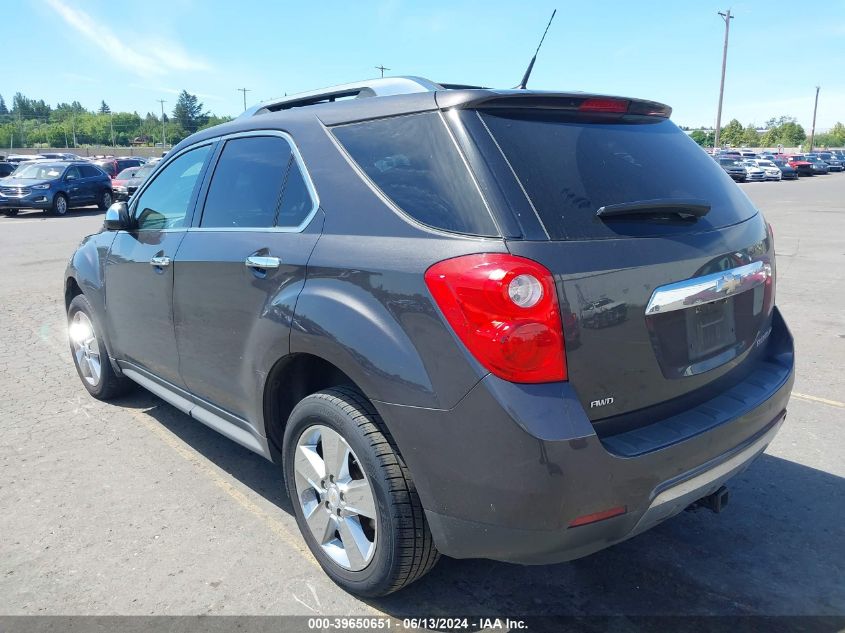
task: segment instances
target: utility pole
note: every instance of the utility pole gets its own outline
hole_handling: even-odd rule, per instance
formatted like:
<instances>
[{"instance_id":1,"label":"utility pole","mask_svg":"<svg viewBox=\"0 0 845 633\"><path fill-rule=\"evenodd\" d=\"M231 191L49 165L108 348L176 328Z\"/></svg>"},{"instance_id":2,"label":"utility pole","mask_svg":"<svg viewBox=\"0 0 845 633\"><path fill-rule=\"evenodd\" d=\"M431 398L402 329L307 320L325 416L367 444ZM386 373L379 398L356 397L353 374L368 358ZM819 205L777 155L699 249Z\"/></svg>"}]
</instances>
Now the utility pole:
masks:
<instances>
[{"instance_id":1,"label":"utility pole","mask_svg":"<svg viewBox=\"0 0 845 633\"><path fill-rule=\"evenodd\" d=\"M721 124L721 120L726 69L726 62L728 49L730 20L734 18L731 14L730 8L725 12L718 12L725 23L725 32L722 63L720 89L719 95L716 124L714 145L714 149L717 150L721 147L720 142Z\"/></svg>"},{"instance_id":2,"label":"utility pole","mask_svg":"<svg viewBox=\"0 0 845 633\"><path fill-rule=\"evenodd\" d=\"M384 72L387 71L392 70L389 68L387 68L382 65L381 65L374 67L378 70L380 70L381 74L381 78L384 78Z\"/></svg>"},{"instance_id":3,"label":"utility pole","mask_svg":"<svg viewBox=\"0 0 845 633\"><path fill-rule=\"evenodd\" d=\"M814 145L814 139L816 123L816 118L820 86L816 86L815 101L813 117L810 139L809 151L812 152Z\"/></svg>"},{"instance_id":4,"label":"utility pole","mask_svg":"<svg viewBox=\"0 0 845 633\"><path fill-rule=\"evenodd\" d=\"M110 112L111 137L112 142L112 146L113 150L116 147L115 142L114 126L113 121L113 112Z\"/></svg>"},{"instance_id":5,"label":"utility pole","mask_svg":"<svg viewBox=\"0 0 845 633\"><path fill-rule=\"evenodd\" d=\"M237 91L241 91L243 94L243 99L244 109L245 111L247 107L246 103L246 93L250 91L251 91L251 89L245 88L238 88Z\"/></svg>"},{"instance_id":6,"label":"utility pole","mask_svg":"<svg viewBox=\"0 0 845 633\"><path fill-rule=\"evenodd\" d=\"M164 106L165 100L158 100L161 105L162 119L162 149L164 150L166 143L165 120Z\"/></svg>"}]
</instances>

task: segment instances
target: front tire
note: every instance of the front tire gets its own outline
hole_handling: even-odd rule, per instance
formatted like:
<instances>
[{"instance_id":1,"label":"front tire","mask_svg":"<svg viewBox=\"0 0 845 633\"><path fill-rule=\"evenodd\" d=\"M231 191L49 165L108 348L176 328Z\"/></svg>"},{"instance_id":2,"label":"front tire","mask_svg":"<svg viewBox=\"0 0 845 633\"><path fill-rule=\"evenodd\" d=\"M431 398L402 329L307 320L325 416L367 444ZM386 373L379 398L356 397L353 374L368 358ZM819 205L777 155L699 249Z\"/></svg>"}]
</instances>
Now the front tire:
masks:
<instances>
[{"instance_id":1,"label":"front tire","mask_svg":"<svg viewBox=\"0 0 845 633\"><path fill-rule=\"evenodd\" d=\"M111 206L113 201L113 197L111 192L107 190L103 192L98 202L98 208L101 210L106 210Z\"/></svg>"},{"instance_id":2,"label":"front tire","mask_svg":"<svg viewBox=\"0 0 845 633\"><path fill-rule=\"evenodd\" d=\"M3 214L9 217L14 217L18 215L19 211L18 209L7 209L2 211Z\"/></svg>"},{"instance_id":3,"label":"front tire","mask_svg":"<svg viewBox=\"0 0 845 633\"><path fill-rule=\"evenodd\" d=\"M100 400L108 400L123 394L132 388L133 384L129 379L116 375L101 337L100 330L92 308L86 297L80 294L73 298L68 309L69 342L73 360L82 383L91 396Z\"/></svg>"},{"instance_id":4,"label":"front tire","mask_svg":"<svg viewBox=\"0 0 845 633\"><path fill-rule=\"evenodd\" d=\"M68 212L68 203L67 199L64 194L58 193L54 198L52 207L52 211L54 215L63 216Z\"/></svg>"},{"instance_id":5,"label":"front tire","mask_svg":"<svg viewBox=\"0 0 845 633\"><path fill-rule=\"evenodd\" d=\"M344 387L325 390L304 398L292 411L285 430L283 453L286 484L295 512L297 523L309 548L329 577L348 592L365 597L380 597L400 589L426 574L439 560L413 481L383 422L371 403L354 390Z\"/></svg>"}]
</instances>

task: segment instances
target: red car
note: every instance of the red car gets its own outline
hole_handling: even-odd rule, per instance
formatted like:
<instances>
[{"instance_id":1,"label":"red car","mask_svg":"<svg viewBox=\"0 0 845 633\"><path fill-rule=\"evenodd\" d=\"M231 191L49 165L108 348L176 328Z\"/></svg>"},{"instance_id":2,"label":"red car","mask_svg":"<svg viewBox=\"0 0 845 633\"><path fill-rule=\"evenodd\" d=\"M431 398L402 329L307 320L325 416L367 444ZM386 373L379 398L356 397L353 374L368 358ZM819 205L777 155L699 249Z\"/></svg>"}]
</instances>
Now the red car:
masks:
<instances>
[{"instance_id":1,"label":"red car","mask_svg":"<svg viewBox=\"0 0 845 633\"><path fill-rule=\"evenodd\" d=\"M810 176L814 175L814 172L812 163L804 159L803 155L789 154L784 157L788 164L796 170L799 176Z\"/></svg>"},{"instance_id":2,"label":"red car","mask_svg":"<svg viewBox=\"0 0 845 633\"><path fill-rule=\"evenodd\" d=\"M128 158L109 158L92 161L93 163L99 167L109 175L113 180L122 170L133 167L138 167L142 164L141 160Z\"/></svg>"}]
</instances>

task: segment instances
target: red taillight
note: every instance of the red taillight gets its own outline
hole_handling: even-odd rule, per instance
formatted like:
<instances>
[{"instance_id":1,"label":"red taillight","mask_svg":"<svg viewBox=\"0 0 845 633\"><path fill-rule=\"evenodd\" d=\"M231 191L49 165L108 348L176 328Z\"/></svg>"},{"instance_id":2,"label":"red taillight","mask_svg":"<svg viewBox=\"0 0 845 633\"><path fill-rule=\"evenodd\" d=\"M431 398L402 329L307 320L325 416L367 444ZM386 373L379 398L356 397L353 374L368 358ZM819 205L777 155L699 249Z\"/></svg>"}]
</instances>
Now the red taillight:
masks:
<instances>
[{"instance_id":1,"label":"red taillight","mask_svg":"<svg viewBox=\"0 0 845 633\"><path fill-rule=\"evenodd\" d=\"M605 98L587 98L579 106L579 111L586 112L626 113L628 109L629 102L625 100Z\"/></svg>"},{"instance_id":2,"label":"red taillight","mask_svg":"<svg viewBox=\"0 0 845 633\"><path fill-rule=\"evenodd\" d=\"M554 281L550 272L535 261L507 254L474 254L442 261L430 267L425 274L426 284L446 319L460 339L478 361L492 373L511 382L528 383L553 382L567 379L563 334Z\"/></svg>"}]
</instances>

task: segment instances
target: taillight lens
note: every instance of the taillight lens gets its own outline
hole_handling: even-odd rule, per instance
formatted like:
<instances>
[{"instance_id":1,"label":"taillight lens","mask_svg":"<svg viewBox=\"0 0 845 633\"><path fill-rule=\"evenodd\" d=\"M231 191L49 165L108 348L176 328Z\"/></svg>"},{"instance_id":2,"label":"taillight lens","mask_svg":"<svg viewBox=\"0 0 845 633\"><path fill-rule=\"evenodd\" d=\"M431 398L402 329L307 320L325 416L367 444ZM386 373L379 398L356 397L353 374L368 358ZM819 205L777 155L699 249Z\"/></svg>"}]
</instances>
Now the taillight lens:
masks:
<instances>
[{"instance_id":1,"label":"taillight lens","mask_svg":"<svg viewBox=\"0 0 845 633\"><path fill-rule=\"evenodd\" d=\"M609 98L586 98L580 105L578 109L583 112L627 113L629 102L626 100L615 99Z\"/></svg>"},{"instance_id":2,"label":"taillight lens","mask_svg":"<svg viewBox=\"0 0 845 633\"><path fill-rule=\"evenodd\" d=\"M553 277L546 268L532 260L507 254L474 254L442 261L430 267L425 274L426 284L449 324L476 359L492 373L511 382L526 383L554 382L567 379L563 332Z\"/></svg>"}]
</instances>

